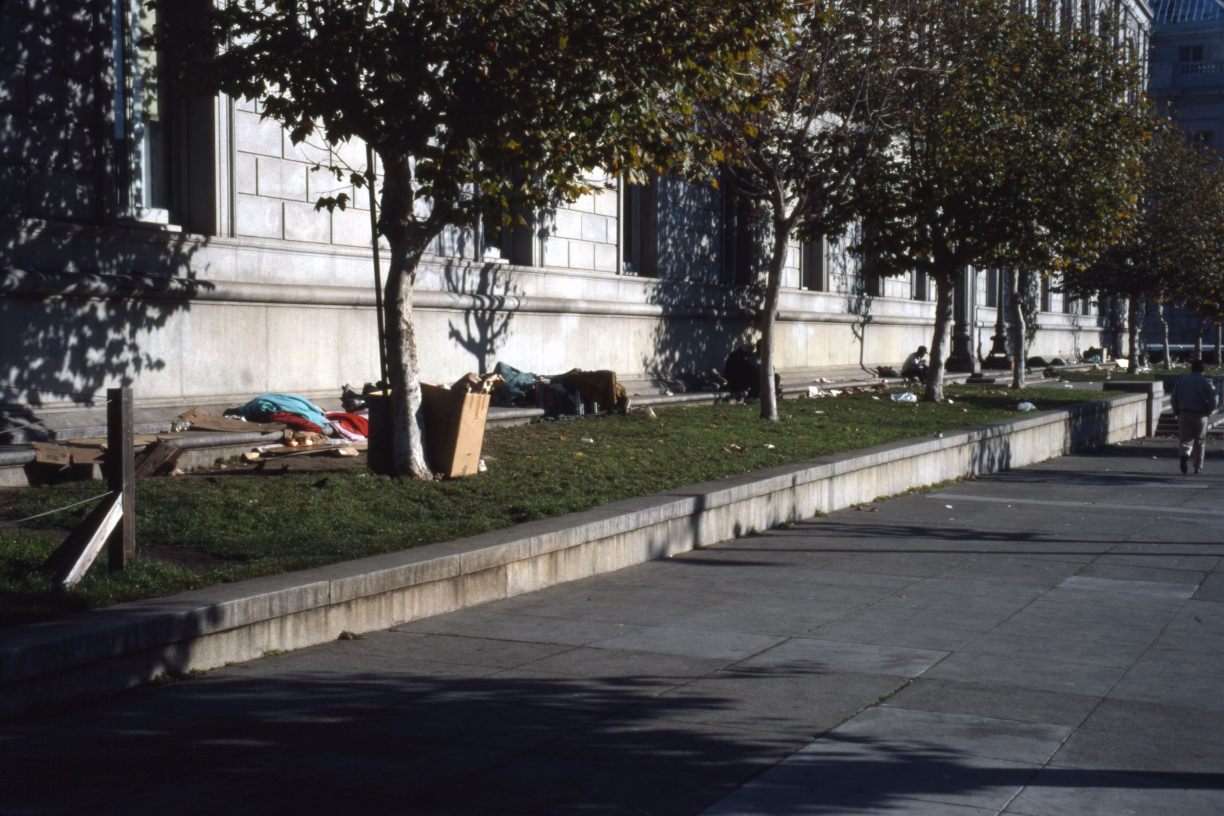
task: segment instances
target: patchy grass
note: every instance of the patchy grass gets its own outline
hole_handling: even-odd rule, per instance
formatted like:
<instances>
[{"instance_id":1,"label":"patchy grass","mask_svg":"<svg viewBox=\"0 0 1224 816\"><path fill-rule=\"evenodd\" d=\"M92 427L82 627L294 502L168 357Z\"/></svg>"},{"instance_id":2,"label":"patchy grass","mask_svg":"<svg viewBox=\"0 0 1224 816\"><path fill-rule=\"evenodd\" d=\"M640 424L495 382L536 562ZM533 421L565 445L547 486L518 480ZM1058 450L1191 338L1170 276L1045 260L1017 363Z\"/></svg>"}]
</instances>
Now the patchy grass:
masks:
<instances>
[{"instance_id":1,"label":"patchy grass","mask_svg":"<svg viewBox=\"0 0 1224 816\"><path fill-rule=\"evenodd\" d=\"M1132 374L1123 369L1117 369L1107 372L1103 370L1067 372L1055 374L1059 379L1072 382L1096 382L1108 384L1109 380L1128 381L1142 381L1147 382L1154 381L1158 376L1179 375L1190 372L1189 366L1176 366L1168 370L1159 365L1154 368L1148 368ZM1212 367L1208 366L1203 374L1209 377L1224 377L1224 367Z\"/></svg>"},{"instance_id":2,"label":"patchy grass","mask_svg":"<svg viewBox=\"0 0 1224 816\"><path fill-rule=\"evenodd\" d=\"M783 402L780 423L761 422L757 406L734 404L657 409L657 420L637 414L540 423L524 427L488 430L484 448L488 474L445 482L398 481L359 470L321 473L225 473L140 481L137 499L138 556L133 567L121 573L108 573L103 556L77 588L63 592L51 586L39 567L68 531L88 513L89 505L15 526L0 527L0 626L8 626L135 599L162 596L197 587L321 565L456 538L708 480L1013 416L1019 399L1032 401L1040 408L1057 408L1084 399L1083 392L1058 389L949 388L952 403L940 404L893 402L886 393ZM49 487L0 490L0 519L17 520L99 494L99 483L74 483Z\"/></svg>"}]
</instances>

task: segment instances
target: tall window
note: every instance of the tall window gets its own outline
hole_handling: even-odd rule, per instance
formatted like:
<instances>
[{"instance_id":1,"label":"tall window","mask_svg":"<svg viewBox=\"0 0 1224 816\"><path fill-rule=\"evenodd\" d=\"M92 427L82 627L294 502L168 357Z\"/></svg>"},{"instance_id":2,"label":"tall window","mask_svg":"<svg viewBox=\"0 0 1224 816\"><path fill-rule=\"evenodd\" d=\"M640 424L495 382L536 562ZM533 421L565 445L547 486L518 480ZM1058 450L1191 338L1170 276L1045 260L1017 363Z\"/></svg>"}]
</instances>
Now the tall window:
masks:
<instances>
[{"instance_id":1,"label":"tall window","mask_svg":"<svg viewBox=\"0 0 1224 816\"><path fill-rule=\"evenodd\" d=\"M626 178L622 180L621 223L621 270L624 275L651 277L657 275L657 210L656 206L657 182L653 180L646 184L632 184Z\"/></svg>"},{"instance_id":2,"label":"tall window","mask_svg":"<svg viewBox=\"0 0 1224 816\"><path fill-rule=\"evenodd\" d=\"M826 242L824 236L820 236L813 240L803 242L800 262L801 270L801 288L811 291L828 291L826 259Z\"/></svg>"},{"instance_id":3,"label":"tall window","mask_svg":"<svg viewBox=\"0 0 1224 816\"><path fill-rule=\"evenodd\" d=\"M112 31L115 60L115 90L114 137L118 147L118 155L125 157L120 170L120 214L125 217L151 223L168 223L170 206L169 86L159 66L159 54L147 41L154 31L161 11L131 0L112 0Z\"/></svg>"},{"instance_id":4,"label":"tall window","mask_svg":"<svg viewBox=\"0 0 1224 816\"><path fill-rule=\"evenodd\" d=\"M217 99L176 97L164 57L152 43L151 36L162 23L178 30L189 30L190 21L210 0L181 0L151 8L142 0L111 0L114 71L114 138L118 177L117 216L146 224L178 224L199 232L215 233L219 216L216 192Z\"/></svg>"}]
</instances>

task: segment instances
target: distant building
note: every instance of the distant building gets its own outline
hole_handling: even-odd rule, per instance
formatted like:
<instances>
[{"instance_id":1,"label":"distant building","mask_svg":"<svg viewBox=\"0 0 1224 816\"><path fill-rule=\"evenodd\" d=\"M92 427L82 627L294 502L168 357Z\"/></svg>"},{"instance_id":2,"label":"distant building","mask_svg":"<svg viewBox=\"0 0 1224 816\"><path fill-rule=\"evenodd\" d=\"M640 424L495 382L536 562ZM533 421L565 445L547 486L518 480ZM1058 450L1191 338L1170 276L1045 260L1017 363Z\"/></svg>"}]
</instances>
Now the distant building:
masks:
<instances>
[{"instance_id":1,"label":"distant building","mask_svg":"<svg viewBox=\"0 0 1224 816\"><path fill-rule=\"evenodd\" d=\"M1150 54L1150 93L1160 110L1171 113L1191 136L1219 153L1224 151L1224 4L1218 0L1157 0L1153 8L1152 42Z\"/></svg>"},{"instance_id":2,"label":"distant building","mask_svg":"<svg viewBox=\"0 0 1224 816\"><path fill-rule=\"evenodd\" d=\"M1219 0L1158 0L1153 5L1149 92L1158 109L1177 120L1189 138L1224 156L1224 3ZM1171 344L1193 344L1201 327L1198 315L1175 306L1165 308ZM1144 316L1143 339L1148 344L1163 343L1163 330L1155 313ZM1205 343L1214 343L1214 333L1206 326Z\"/></svg>"}]
</instances>

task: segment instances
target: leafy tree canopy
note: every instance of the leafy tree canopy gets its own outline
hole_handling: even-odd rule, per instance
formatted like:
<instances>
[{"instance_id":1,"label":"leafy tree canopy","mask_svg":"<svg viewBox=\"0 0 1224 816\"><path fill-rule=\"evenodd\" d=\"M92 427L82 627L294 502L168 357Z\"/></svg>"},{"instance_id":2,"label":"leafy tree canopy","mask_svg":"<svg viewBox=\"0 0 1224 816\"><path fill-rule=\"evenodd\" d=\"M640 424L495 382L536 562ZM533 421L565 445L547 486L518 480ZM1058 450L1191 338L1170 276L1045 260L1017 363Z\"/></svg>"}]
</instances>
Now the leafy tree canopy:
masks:
<instances>
[{"instance_id":1,"label":"leafy tree canopy","mask_svg":"<svg viewBox=\"0 0 1224 816\"><path fill-rule=\"evenodd\" d=\"M691 113L694 98L724 92L735 77L730 68L751 52L760 25L770 20L771 6L707 0L610 0L598 3L558 0L239 0L209 13L188 44L190 76L210 89L262 102L263 114L286 125L295 143L316 135L331 144L362 138L382 157L412 156L412 199L432 203L407 214L431 212L420 224L428 233L447 223L468 223L485 211L504 216L513 206L530 208L577 197L588 189L587 172L596 166L610 172L682 163L696 140Z\"/></svg>"}]
</instances>

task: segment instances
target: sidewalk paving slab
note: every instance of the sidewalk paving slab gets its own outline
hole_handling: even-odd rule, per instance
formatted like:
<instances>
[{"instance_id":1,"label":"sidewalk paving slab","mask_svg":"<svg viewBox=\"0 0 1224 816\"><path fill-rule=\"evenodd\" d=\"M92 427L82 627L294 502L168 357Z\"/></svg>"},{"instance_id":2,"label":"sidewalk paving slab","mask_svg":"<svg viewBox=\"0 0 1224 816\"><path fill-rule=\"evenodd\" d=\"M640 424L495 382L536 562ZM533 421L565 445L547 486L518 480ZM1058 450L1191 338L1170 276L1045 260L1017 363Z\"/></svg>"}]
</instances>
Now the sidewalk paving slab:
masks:
<instances>
[{"instance_id":1,"label":"sidewalk paving slab","mask_svg":"<svg viewBox=\"0 0 1224 816\"><path fill-rule=\"evenodd\" d=\"M5 788L0 811L25 814L252 813L287 810L509 816L548 814L937 814L941 816L1163 813L1191 816L1224 813L1224 604L1219 600L1224 546L1224 465L1201 477L1181 477L1171 442L1142 441L840 512L656 562L332 643L218 669L198 677L35 712L0 724L0 763L20 785Z\"/></svg>"}]
</instances>

